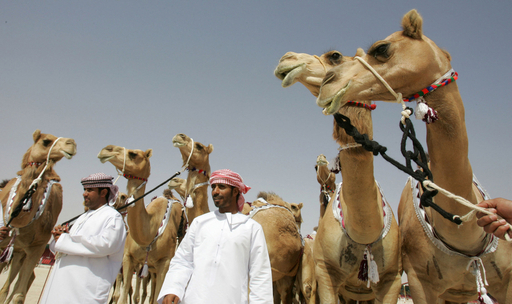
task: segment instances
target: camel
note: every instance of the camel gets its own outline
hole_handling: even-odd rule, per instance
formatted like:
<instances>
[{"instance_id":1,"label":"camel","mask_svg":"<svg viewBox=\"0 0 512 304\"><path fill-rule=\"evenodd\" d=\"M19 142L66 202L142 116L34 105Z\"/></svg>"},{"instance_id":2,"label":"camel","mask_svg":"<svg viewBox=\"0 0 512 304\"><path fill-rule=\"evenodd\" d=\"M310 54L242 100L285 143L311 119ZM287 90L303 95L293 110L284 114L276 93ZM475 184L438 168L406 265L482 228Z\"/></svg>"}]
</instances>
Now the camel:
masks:
<instances>
[{"instance_id":1,"label":"camel","mask_svg":"<svg viewBox=\"0 0 512 304\"><path fill-rule=\"evenodd\" d=\"M320 303L317 293L317 283L315 275L315 265L313 251L314 245L314 241L316 234L311 235L307 235L304 239L304 246L303 253L300 266L297 275L297 281L299 286L300 292L300 297L306 304Z\"/></svg>"},{"instance_id":2,"label":"camel","mask_svg":"<svg viewBox=\"0 0 512 304\"><path fill-rule=\"evenodd\" d=\"M14 239L13 254L8 278L0 292L0 303L18 303L24 303L27 291L35 277L33 271L40 259L51 236L51 231L56 223L62 207L62 188L60 184L60 178L54 170L54 165L64 157L70 160L76 153L77 147L75 141L69 138L62 138L36 130L33 134L33 144L26 152L22 158L21 169L18 173L18 177L11 180L0 192L0 199L2 203L5 225L9 222L14 236L4 239L0 244L0 248L9 248L8 244ZM19 215L10 220L14 210L20 205L24 195L36 179L40 177L40 183ZM7 299L10 285L18 275L18 279L12 292ZM2 270L7 264L3 263L0 267Z\"/></svg>"},{"instance_id":3,"label":"camel","mask_svg":"<svg viewBox=\"0 0 512 304\"><path fill-rule=\"evenodd\" d=\"M270 259L272 270L272 280L274 283L274 303L291 303L293 295L292 289L300 262L302 246L300 233L297 224L296 216L292 212L292 206L274 193L261 192L257 195L258 200L252 203L253 210L248 214L263 227Z\"/></svg>"},{"instance_id":4,"label":"camel","mask_svg":"<svg viewBox=\"0 0 512 304\"><path fill-rule=\"evenodd\" d=\"M336 176L328 167L329 163L324 155L320 154L317 158L315 169L317 174L317 180L321 187L320 192L320 199L319 197L320 205L320 219L323 218L328 203L334 194L336 186Z\"/></svg>"},{"instance_id":5,"label":"camel","mask_svg":"<svg viewBox=\"0 0 512 304\"><path fill-rule=\"evenodd\" d=\"M343 180L337 195L333 195L326 209L334 212L326 212L320 221L314 247L314 256L316 263L315 275L318 282L318 294L322 303L336 303L339 295L341 300L372 301L374 298L377 303L390 303L397 300L400 291L402 266L400 256L400 245L398 225L388 204L383 204L383 197L374 178L373 169L373 155L359 147L354 147L354 141L334 122L333 138L342 146L339 156ZM284 55L275 70L276 77L283 79L284 88L295 80L303 84L315 96L322 93L323 80L317 81L323 76L327 77L328 67L334 68L352 60L336 51L331 51L319 57L306 54L295 55L291 52ZM338 108L339 112L349 117L365 133L372 133L372 123L369 109L374 109L368 102L350 104L355 105L359 104L364 107L351 107ZM364 256L370 249L378 270L378 284L376 278L362 276L363 282L358 277L361 261L371 265L372 261ZM334 213L343 212L344 228L340 227L340 221ZM383 215L383 209L387 211L387 223ZM287 78L293 79L286 82Z\"/></svg>"},{"instance_id":6,"label":"camel","mask_svg":"<svg viewBox=\"0 0 512 304\"><path fill-rule=\"evenodd\" d=\"M156 298L160 290L171 259L174 255L176 248L177 236L182 210L182 206L177 199L169 200L163 197L158 197L145 207L143 199L138 200L128 208L127 219L129 230L126 240L123 261L123 284L122 293L118 299L116 294L113 298L121 303L127 303L133 273L136 266L147 264L148 270L152 277L151 303L156 303ZM128 179L127 186L127 194L136 198L141 197L145 191L146 182L150 174L150 163L149 159L152 155L152 149L144 151L136 149L127 149L118 146L108 145L99 152L98 157L102 163L111 162Z\"/></svg>"},{"instance_id":7,"label":"camel","mask_svg":"<svg viewBox=\"0 0 512 304\"><path fill-rule=\"evenodd\" d=\"M455 79L456 75L451 66L451 56L423 34L422 25L423 19L415 9L405 14L402 20L402 30L374 43L366 53L358 49L359 57L333 68L326 76L317 103L325 108L324 113L333 113L348 100L372 100L395 101L396 97L379 81L364 63L368 65L387 82L390 88L408 98L413 95L419 103L415 114L426 121L428 150L433 181L440 187L475 204L483 199L485 193L477 189L468 155L468 141L465 123L463 103ZM438 300L449 302L466 302L476 300L489 300L486 296L486 290L501 303L512 303L512 290L510 281L512 260L512 244L501 240L497 241L492 235L488 235L477 225L474 217L460 226L450 222L428 208L424 210L416 204L418 192L413 182L409 179L401 196L398 213L402 238L403 265L408 277L412 298L415 303L434 303ZM465 215L470 209L439 193L434 199L436 204L452 214ZM489 285L484 288L486 278ZM431 86L433 82L439 85Z\"/></svg>"},{"instance_id":8,"label":"camel","mask_svg":"<svg viewBox=\"0 0 512 304\"><path fill-rule=\"evenodd\" d=\"M208 201L208 186L210 174L211 173L209 161L209 156L213 149L212 143L207 146L195 141L186 135L181 133L175 135L172 140L173 145L179 149L182 155L183 165L189 172L187 177L186 188L186 198L187 196L186 209L188 223L191 224L195 217L209 212Z\"/></svg>"}]
</instances>

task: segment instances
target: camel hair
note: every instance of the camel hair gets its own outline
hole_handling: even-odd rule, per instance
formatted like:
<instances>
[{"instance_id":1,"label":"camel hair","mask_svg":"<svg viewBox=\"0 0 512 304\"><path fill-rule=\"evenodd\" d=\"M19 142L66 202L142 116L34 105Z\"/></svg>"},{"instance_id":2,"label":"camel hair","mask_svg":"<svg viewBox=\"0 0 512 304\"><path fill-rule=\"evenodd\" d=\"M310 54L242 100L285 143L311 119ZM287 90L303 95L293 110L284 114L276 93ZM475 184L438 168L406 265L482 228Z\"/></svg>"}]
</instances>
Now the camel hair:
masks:
<instances>
[{"instance_id":1,"label":"camel hair","mask_svg":"<svg viewBox=\"0 0 512 304\"><path fill-rule=\"evenodd\" d=\"M485 192L477 189L468 155L468 140L464 115L464 107L455 78L457 74L452 70L450 54L440 48L431 40L423 34L423 19L416 10L411 10L402 18L402 30L374 43L367 52L358 51L360 57L382 77L393 90L407 99L428 87L439 87L417 100L416 114L426 121L426 138L433 180L438 186L475 204L483 200ZM477 225L474 217L459 226L447 220L429 208L425 210L415 203L417 196L413 191L414 183L409 179L402 193L398 211L402 241L403 265L408 277L414 303L433 303L437 301L464 302L476 300L486 300L486 290L501 303L512 303L511 273L512 257L512 244L501 240L497 241ZM372 100L395 101L395 97L358 58L342 64L332 69L326 77L325 82L333 83L328 90L322 87L322 94L316 102L330 112L334 112L348 100ZM466 215L471 209L439 193L435 198L435 204L453 214ZM488 283L484 290L485 278ZM443 83L447 85L430 85Z\"/></svg>"},{"instance_id":2,"label":"camel hair","mask_svg":"<svg viewBox=\"0 0 512 304\"><path fill-rule=\"evenodd\" d=\"M360 147L354 147L354 140L345 133L334 120L333 137L341 147L339 158L343 181L338 193L332 197L326 209L328 210L320 220L314 246L315 271L318 287L317 292L322 303L336 303L339 296L342 300L369 301L373 300L377 303L390 303L397 300L401 285L401 276L402 268L400 254L400 243L398 226L389 205L383 203L383 197L374 178L373 163L373 155ZM347 61L353 61L351 57L342 56L338 51L332 51L318 56L288 52L280 60L275 73L284 83L287 78L292 77L307 87L313 95L324 94L325 81L331 70ZM371 135L373 130L370 110L364 107L347 106L338 109L339 113L348 116L361 132ZM368 265L377 264L378 276L359 276L363 259ZM383 209L386 205L389 222L384 222ZM340 226L339 211L343 214L344 227ZM314 71L316 77L306 76ZM316 80L322 77L322 70L325 76L322 81ZM334 53L336 61L331 60ZM369 106L369 101L362 101ZM373 255L373 260L367 257ZM329 71L326 67L332 67Z\"/></svg>"},{"instance_id":3,"label":"camel hair","mask_svg":"<svg viewBox=\"0 0 512 304\"><path fill-rule=\"evenodd\" d=\"M257 196L257 200L252 203L252 209L249 215L262 226L264 232L272 270L272 280L274 284L274 303L280 303L287 304L292 303L292 291L301 258L302 244L301 240L300 229L297 223L297 218L302 218L299 214L302 204L297 205L294 212L290 203L286 202L275 193L267 192L260 192Z\"/></svg>"},{"instance_id":4,"label":"camel hair","mask_svg":"<svg viewBox=\"0 0 512 304\"><path fill-rule=\"evenodd\" d=\"M24 195L36 179L40 177L40 182L36 190L31 197L31 204L26 204L21 213L10 222L11 232L16 234L14 242L12 259L9 261L10 267L8 278L0 291L0 303L18 303L24 303L28 289L35 277L33 271L51 237L51 231L56 223L62 207L62 187L59 183L61 179L54 169L54 165L64 157L70 159L76 154L77 148L75 141L70 138L58 138L54 135L42 133L37 129L33 134L33 144L22 157L21 170L17 173L18 177L10 180L0 193L4 218L4 225L7 224L12 213L21 202ZM5 249L13 238L13 235L0 242L0 248ZM12 292L8 297L10 285L18 275L18 279ZM7 262L0 265L0 270L7 266Z\"/></svg>"},{"instance_id":5,"label":"camel hair","mask_svg":"<svg viewBox=\"0 0 512 304\"><path fill-rule=\"evenodd\" d=\"M160 290L171 260L175 253L179 227L182 211L182 204L177 200L169 200L163 197L158 197L145 206L143 199L138 200L128 208L127 221L129 228L126 240L123 259L123 282L118 303L127 303L133 273L137 266L147 264L149 273L151 274L153 287L151 293L150 302L155 303ZM136 198L143 196L146 186L146 182L150 175L150 163L149 159L152 155L152 150L127 149L123 147L108 145L99 152L98 157L102 163L109 162L122 172L127 179L127 194Z\"/></svg>"},{"instance_id":6,"label":"camel hair","mask_svg":"<svg viewBox=\"0 0 512 304\"><path fill-rule=\"evenodd\" d=\"M174 136L172 140L173 145L179 149L183 160L183 167L188 170L188 175L186 181L186 211L188 223L190 225L195 217L209 212L208 201L208 185L211 172L209 161L209 154L214 151L212 143L207 146L199 142L195 142L192 138L182 133L179 133Z\"/></svg>"}]
</instances>

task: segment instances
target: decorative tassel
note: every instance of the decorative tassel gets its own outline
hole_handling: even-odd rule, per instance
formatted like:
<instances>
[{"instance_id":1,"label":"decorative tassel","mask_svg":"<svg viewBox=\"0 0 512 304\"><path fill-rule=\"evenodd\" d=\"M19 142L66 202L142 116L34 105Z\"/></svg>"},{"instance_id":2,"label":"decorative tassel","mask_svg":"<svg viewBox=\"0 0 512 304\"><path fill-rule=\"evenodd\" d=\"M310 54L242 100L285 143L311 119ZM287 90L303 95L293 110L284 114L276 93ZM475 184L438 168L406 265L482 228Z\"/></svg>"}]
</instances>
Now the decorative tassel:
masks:
<instances>
[{"instance_id":1,"label":"decorative tassel","mask_svg":"<svg viewBox=\"0 0 512 304\"><path fill-rule=\"evenodd\" d=\"M130 204L135 200L133 196L133 195L131 196L126 200L125 205L128 205L128 208L134 207L135 204Z\"/></svg>"},{"instance_id":2,"label":"decorative tassel","mask_svg":"<svg viewBox=\"0 0 512 304\"><path fill-rule=\"evenodd\" d=\"M30 197L23 206L22 210L25 212L27 212L31 211L32 205L32 200Z\"/></svg>"},{"instance_id":3,"label":"decorative tassel","mask_svg":"<svg viewBox=\"0 0 512 304\"><path fill-rule=\"evenodd\" d=\"M429 108L426 104L422 102L418 102L416 108L415 115L418 120L422 120L428 112Z\"/></svg>"},{"instance_id":4,"label":"decorative tassel","mask_svg":"<svg viewBox=\"0 0 512 304\"><path fill-rule=\"evenodd\" d=\"M494 304L494 301L490 298L485 289L483 289L482 292L482 294L479 293L479 297L478 300L480 304Z\"/></svg>"},{"instance_id":5,"label":"decorative tassel","mask_svg":"<svg viewBox=\"0 0 512 304\"><path fill-rule=\"evenodd\" d=\"M361 261L358 275L358 279L361 281L367 281L368 279L368 263L367 256L365 253L362 261Z\"/></svg>"},{"instance_id":6,"label":"decorative tassel","mask_svg":"<svg viewBox=\"0 0 512 304\"><path fill-rule=\"evenodd\" d=\"M146 261L145 263L141 269L139 275L140 278L144 278L147 277L148 273L148 266Z\"/></svg>"},{"instance_id":7,"label":"decorative tassel","mask_svg":"<svg viewBox=\"0 0 512 304\"><path fill-rule=\"evenodd\" d=\"M368 288L370 283L370 282L377 283L378 283L380 279L379 276L377 263L373 260L373 256L374 255L370 254L370 264L368 274L369 279L368 282Z\"/></svg>"},{"instance_id":8,"label":"decorative tassel","mask_svg":"<svg viewBox=\"0 0 512 304\"><path fill-rule=\"evenodd\" d=\"M192 199L189 195L186 200L185 206L188 208L190 208L194 207L194 204Z\"/></svg>"}]
</instances>

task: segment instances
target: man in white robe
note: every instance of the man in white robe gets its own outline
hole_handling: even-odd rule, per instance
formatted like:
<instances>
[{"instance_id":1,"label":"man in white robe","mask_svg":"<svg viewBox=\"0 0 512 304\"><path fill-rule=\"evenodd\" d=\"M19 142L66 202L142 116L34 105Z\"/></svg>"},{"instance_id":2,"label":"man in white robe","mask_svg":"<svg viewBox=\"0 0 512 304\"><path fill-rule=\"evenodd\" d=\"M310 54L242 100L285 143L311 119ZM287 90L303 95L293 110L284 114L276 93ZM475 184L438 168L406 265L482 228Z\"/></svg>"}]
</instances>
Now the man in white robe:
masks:
<instances>
[{"instance_id":1,"label":"man in white robe","mask_svg":"<svg viewBox=\"0 0 512 304\"><path fill-rule=\"evenodd\" d=\"M176 253L171 262L157 301L162 304L188 304L207 303L240 304L248 303L253 304L273 304L271 266L263 230L260 224L240 212L245 201L243 195L251 188L243 184L242 178L236 173L229 170L219 170L212 173L210 181L214 203L220 209L195 218L188 230Z\"/></svg>"},{"instance_id":2,"label":"man in white robe","mask_svg":"<svg viewBox=\"0 0 512 304\"><path fill-rule=\"evenodd\" d=\"M121 268L126 232L124 223L121 214L107 203L115 201L117 193L117 186L111 184L113 177L102 173L98 173L82 179L84 190L84 204L89 210L78 218L70 230L65 226L57 226L52 232L54 239L50 245L50 249L57 254L56 262L45 286L44 293L40 303L54 304L63 303L107 303L110 289Z\"/></svg>"}]
</instances>

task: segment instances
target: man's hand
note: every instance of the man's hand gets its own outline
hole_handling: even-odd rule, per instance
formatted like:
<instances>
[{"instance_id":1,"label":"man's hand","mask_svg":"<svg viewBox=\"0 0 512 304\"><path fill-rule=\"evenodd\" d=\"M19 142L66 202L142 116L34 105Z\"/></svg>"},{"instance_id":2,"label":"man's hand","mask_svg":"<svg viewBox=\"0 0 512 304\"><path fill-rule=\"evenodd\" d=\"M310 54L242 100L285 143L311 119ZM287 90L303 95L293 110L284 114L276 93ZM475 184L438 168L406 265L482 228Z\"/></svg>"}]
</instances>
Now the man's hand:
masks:
<instances>
[{"instance_id":1,"label":"man's hand","mask_svg":"<svg viewBox=\"0 0 512 304\"><path fill-rule=\"evenodd\" d=\"M0 241L2 241L3 240L9 236L9 233L10 229L8 227L4 226L2 227L0 227Z\"/></svg>"},{"instance_id":2,"label":"man's hand","mask_svg":"<svg viewBox=\"0 0 512 304\"><path fill-rule=\"evenodd\" d=\"M69 230L68 225L63 226L59 225L55 227L51 232L54 238L55 242L57 241L62 233L69 233Z\"/></svg>"},{"instance_id":3,"label":"man's hand","mask_svg":"<svg viewBox=\"0 0 512 304\"><path fill-rule=\"evenodd\" d=\"M497 199L492 199L481 202L477 206L489 209L487 210L496 214L491 215L487 215L481 212L477 212L477 224L482 227L487 233L491 233L500 238L505 240L505 234L509 229L509 225L506 223L512 223L512 201L501 198L495 198ZM512 237L512 231L508 231L508 235ZM498 220L498 216L497 215L501 216L503 219Z\"/></svg>"},{"instance_id":4,"label":"man's hand","mask_svg":"<svg viewBox=\"0 0 512 304\"><path fill-rule=\"evenodd\" d=\"M173 294L169 294L164 297L162 304L175 304L179 303L180 300L179 297Z\"/></svg>"}]
</instances>

